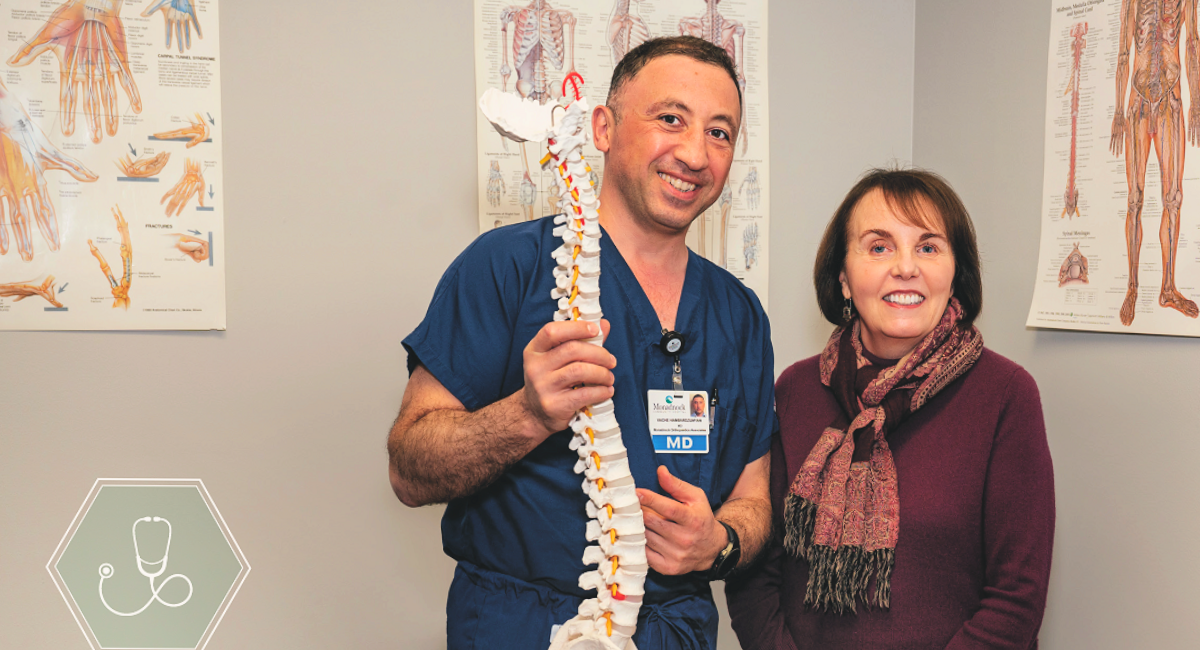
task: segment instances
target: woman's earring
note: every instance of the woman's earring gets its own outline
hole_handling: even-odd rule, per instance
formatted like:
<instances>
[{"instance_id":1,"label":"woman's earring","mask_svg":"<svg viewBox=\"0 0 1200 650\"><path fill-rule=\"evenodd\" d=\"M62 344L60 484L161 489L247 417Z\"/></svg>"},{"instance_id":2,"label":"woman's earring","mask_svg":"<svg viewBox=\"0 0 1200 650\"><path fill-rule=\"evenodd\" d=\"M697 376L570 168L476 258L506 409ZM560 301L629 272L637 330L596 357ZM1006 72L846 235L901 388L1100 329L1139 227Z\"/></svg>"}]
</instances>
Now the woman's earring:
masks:
<instances>
[{"instance_id":1,"label":"woman's earring","mask_svg":"<svg viewBox=\"0 0 1200 650\"><path fill-rule=\"evenodd\" d=\"M844 302L844 306L842 311L843 321L849 322L852 318L853 313L852 310L852 302L851 298L846 298Z\"/></svg>"}]
</instances>

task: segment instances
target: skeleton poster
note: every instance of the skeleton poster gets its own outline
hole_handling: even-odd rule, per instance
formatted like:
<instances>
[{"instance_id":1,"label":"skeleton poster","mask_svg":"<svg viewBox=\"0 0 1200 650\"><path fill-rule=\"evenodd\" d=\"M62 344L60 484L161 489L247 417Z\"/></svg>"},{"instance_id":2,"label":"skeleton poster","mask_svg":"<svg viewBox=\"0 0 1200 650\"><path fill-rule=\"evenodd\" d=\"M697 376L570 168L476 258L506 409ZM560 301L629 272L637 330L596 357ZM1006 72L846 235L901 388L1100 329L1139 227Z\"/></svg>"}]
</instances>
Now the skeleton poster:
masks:
<instances>
[{"instance_id":1,"label":"skeleton poster","mask_svg":"<svg viewBox=\"0 0 1200 650\"><path fill-rule=\"evenodd\" d=\"M0 4L0 15L6 34L0 63L0 330L67 330L225 329L222 170L218 0L14 0Z\"/></svg>"},{"instance_id":2,"label":"skeleton poster","mask_svg":"<svg viewBox=\"0 0 1200 650\"><path fill-rule=\"evenodd\" d=\"M1200 144L1200 34L1197 29L1196 0L1055 0L1052 4L1047 89L1041 243L1034 294L1027 325L1034 327L1200 337L1197 302L1200 298L1200 164L1196 158Z\"/></svg>"},{"instance_id":3,"label":"skeleton poster","mask_svg":"<svg viewBox=\"0 0 1200 650\"><path fill-rule=\"evenodd\" d=\"M687 241L693 251L727 269L755 291L762 303L767 307L769 216L769 161L767 49L767 0L517 0L475 0L476 97L491 87L550 103L572 90L573 71L584 81L580 92L594 105L604 102L615 64L632 48L652 37L688 34L712 41L731 53L744 97L742 124L729 177L719 199L692 224ZM502 137L477 110L480 231L554 214L557 196L552 171L542 171L539 162L545 148L535 143L516 144ZM584 154L594 170L597 192L604 181L603 157L589 141Z\"/></svg>"}]
</instances>

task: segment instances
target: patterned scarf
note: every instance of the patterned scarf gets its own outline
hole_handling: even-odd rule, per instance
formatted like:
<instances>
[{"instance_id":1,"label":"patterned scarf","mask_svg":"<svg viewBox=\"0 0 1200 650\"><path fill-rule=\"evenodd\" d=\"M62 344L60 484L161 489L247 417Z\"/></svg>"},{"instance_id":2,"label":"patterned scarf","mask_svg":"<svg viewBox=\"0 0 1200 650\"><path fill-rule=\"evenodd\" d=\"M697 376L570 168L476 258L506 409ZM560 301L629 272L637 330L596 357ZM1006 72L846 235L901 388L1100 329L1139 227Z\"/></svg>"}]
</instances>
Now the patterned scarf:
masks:
<instances>
[{"instance_id":1,"label":"patterned scarf","mask_svg":"<svg viewBox=\"0 0 1200 650\"><path fill-rule=\"evenodd\" d=\"M822 434L793 481L784 504L785 549L793 556L807 559L810 568L805 604L817 609L839 613L856 612L856 599L869 604L868 584L875 579L875 604L885 609L890 606L890 581L899 529L899 503L895 465L885 437L907 417L971 367L984 349L978 328L959 328L963 308L952 297L937 326L916 348L892 367L881 370L860 394L856 394L856 374L869 363L863 355L858 318L834 331L820 359L821 382L832 390L843 411ZM852 462L856 430L873 427L873 442L869 462Z\"/></svg>"}]
</instances>

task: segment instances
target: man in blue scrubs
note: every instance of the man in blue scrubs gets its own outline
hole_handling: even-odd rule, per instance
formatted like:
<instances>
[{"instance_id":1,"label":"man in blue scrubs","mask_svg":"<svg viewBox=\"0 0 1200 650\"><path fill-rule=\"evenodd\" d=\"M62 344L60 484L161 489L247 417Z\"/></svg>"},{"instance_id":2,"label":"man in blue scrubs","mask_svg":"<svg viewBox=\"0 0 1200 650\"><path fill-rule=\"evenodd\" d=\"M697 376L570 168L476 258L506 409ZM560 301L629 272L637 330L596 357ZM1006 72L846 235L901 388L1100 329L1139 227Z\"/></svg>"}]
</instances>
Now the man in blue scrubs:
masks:
<instances>
[{"instance_id":1,"label":"man in blue scrubs","mask_svg":"<svg viewBox=\"0 0 1200 650\"><path fill-rule=\"evenodd\" d=\"M603 348L585 343L595 325L584 322L552 322L553 250L558 247L551 218L504 227L478 237L445 272L423 322L405 339L410 377L388 444L392 489L408 507L447 502L442 528L444 550L458 562L447 606L448 648L547 648L555 626L574 616L581 601L596 594L579 588L587 515L567 422L579 408L612 397L642 504L651 570L634 640L639 650L715 648L718 619L709 584L753 560L770 534L769 437L778 426L773 409L773 359L768 320L754 294L729 273L687 250L684 239L691 222L719 197L733 159L742 101L733 65L724 51L699 38L654 39L631 51L616 68L607 102L592 114L594 142L606 159L601 196L601 301L608 335ZM653 390L708 395L711 428L673 450L654 438L648 414ZM666 344L668 331L683 339L682 350Z\"/></svg>"}]
</instances>

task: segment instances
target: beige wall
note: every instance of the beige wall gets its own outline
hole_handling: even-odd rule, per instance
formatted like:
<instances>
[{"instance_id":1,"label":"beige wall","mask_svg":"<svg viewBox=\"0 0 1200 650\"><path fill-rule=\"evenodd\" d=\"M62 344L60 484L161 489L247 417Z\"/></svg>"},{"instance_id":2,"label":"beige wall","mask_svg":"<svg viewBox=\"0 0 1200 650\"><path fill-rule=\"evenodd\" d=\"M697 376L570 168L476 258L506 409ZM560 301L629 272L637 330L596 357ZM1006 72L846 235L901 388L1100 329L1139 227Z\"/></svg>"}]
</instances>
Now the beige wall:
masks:
<instances>
[{"instance_id":1,"label":"beige wall","mask_svg":"<svg viewBox=\"0 0 1200 650\"><path fill-rule=\"evenodd\" d=\"M0 648L84 649L88 645L43 567L97 477L202 478L254 569L207 648L438 648L444 646L444 601L453 565L440 551L439 508L405 509L392 495L386 479L384 440L406 382L401 338L420 320L441 271L477 233L471 2L383 2L300 9L305 3L262 0L223 3L221 24L228 278L227 333L0 333ZM912 158L914 0L774 1L771 6L772 196L771 306L779 369L818 350L829 331L817 314L808 281L816 239L842 193L865 167ZM737 647L726 626L720 647Z\"/></svg>"}]
</instances>

